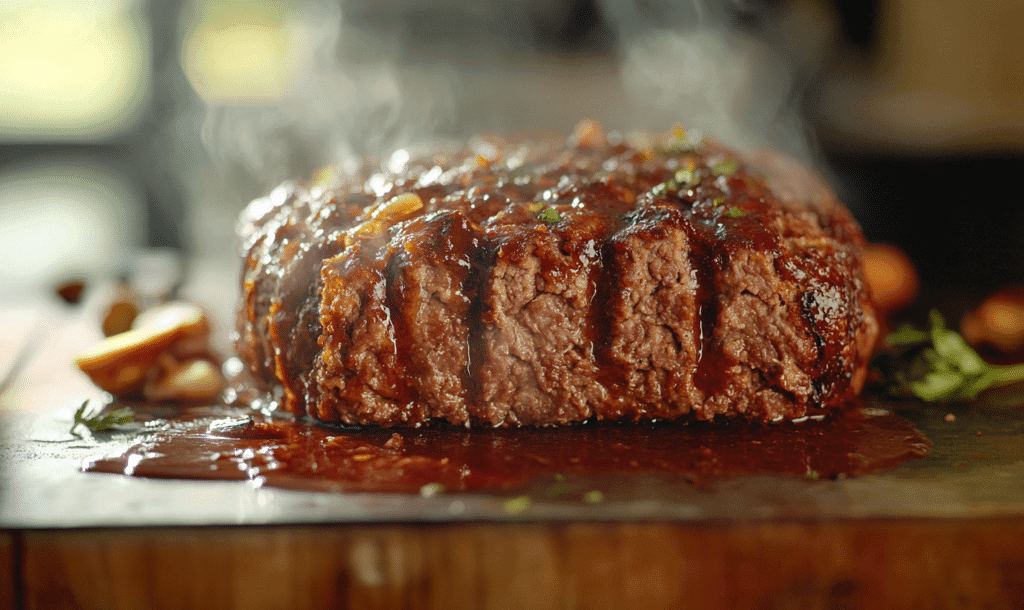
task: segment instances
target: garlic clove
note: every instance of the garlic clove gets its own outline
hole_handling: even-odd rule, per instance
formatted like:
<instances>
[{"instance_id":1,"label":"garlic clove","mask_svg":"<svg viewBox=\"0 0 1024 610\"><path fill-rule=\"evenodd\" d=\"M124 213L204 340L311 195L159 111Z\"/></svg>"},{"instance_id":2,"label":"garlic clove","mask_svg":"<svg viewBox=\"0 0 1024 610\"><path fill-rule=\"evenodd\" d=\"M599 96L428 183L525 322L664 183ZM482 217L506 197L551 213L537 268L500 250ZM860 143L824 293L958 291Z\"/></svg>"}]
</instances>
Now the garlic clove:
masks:
<instances>
[{"instance_id":1,"label":"garlic clove","mask_svg":"<svg viewBox=\"0 0 1024 610\"><path fill-rule=\"evenodd\" d=\"M154 308L161 310L152 314L146 312L146 320L141 322L136 328L108 337L75 357L75 364L100 388L115 395L124 395L137 391L147 372L160 355L181 339L203 335L209 331L209 323L202 309L193 305L178 303Z\"/></svg>"},{"instance_id":2,"label":"garlic clove","mask_svg":"<svg viewBox=\"0 0 1024 610\"><path fill-rule=\"evenodd\" d=\"M224 379L219 369L211 361L199 358L185 361L167 368L144 385L143 394L146 399L153 401L194 401L211 400L218 397L224 386Z\"/></svg>"}]
</instances>

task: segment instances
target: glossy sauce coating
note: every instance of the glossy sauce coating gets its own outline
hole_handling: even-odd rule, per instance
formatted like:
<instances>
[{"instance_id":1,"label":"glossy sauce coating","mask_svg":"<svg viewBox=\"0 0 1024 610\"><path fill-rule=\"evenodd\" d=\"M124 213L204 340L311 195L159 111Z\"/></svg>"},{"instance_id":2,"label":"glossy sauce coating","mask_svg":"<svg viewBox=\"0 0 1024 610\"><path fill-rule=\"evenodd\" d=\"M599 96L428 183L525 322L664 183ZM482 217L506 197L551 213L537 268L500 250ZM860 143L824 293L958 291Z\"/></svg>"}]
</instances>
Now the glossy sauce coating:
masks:
<instances>
[{"instance_id":1,"label":"glossy sauce coating","mask_svg":"<svg viewBox=\"0 0 1024 610\"><path fill-rule=\"evenodd\" d=\"M677 133L531 142L480 138L463 149L416 156L402 150L380 164L324 185L285 185L250 206L239 227L245 256L237 349L257 382L291 413L351 424L411 426L442 419L454 424L539 425L598 419L697 418L735 417L763 421L800 417L844 404L862 385L877 328L859 261L863 239L849 214L814 177L768 153L743 157L711 141L689 142ZM389 205L412 194L423 204L415 213L384 222Z\"/></svg>"},{"instance_id":2,"label":"glossy sauce coating","mask_svg":"<svg viewBox=\"0 0 1024 610\"><path fill-rule=\"evenodd\" d=\"M906 421L889 413L852 409L831 418L765 425L736 422L725 424L665 422L605 423L543 428L468 428L445 426L394 431L377 428L339 430L303 422L267 420L247 409L216 408L190 410L174 417L120 455L87 460L84 470L158 478L252 480L266 485L313 491L418 493L426 486L446 491L520 490L539 480L567 477L582 479L612 475L655 474L686 485L752 474L792 475L817 479L864 475L928 455L931 444Z\"/></svg>"}]
</instances>

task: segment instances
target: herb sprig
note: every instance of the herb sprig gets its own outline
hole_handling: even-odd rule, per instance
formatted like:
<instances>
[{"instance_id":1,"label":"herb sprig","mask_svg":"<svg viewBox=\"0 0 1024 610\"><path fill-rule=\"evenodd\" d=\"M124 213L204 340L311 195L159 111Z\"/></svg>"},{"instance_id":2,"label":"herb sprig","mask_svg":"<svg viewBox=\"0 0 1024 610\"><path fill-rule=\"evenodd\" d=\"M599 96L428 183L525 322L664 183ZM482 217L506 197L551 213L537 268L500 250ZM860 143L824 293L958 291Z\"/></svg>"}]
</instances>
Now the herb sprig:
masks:
<instances>
[{"instance_id":1,"label":"herb sprig","mask_svg":"<svg viewBox=\"0 0 1024 610\"><path fill-rule=\"evenodd\" d=\"M946 327L945 321L938 311L932 310L929 316L930 328L922 330L906 324L899 327L885 339L890 350L876 354L873 364L881 373L881 388L891 396L899 398L916 398L926 402L952 402L972 399L985 389L1024 381L1024 365L995 365L985 362L977 352L969 346L960 334Z\"/></svg>"},{"instance_id":2,"label":"herb sprig","mask_svg":"<svg viewBox=\"0 0 1024 610\"><path fill-rule=\"evenodd\" d=\"M538 218L543 221L549 223L556 223L561 220L561 216L557 209L550 207L546 207L538 214Z\"/></svg>"},{"instance_id":3,"label":"herb sprig","mask_svg":"<svg viewBox=\"0 0 1024 610\"><path fill-rule=\"evenodd\" d=\"M100 412L92 413L88 411L89 400L85 400L74 414L74 421L69 433L77 436L81 436L78 431L79 426L85 426L89 431L94 432L106 431L134 421L134 414L129 408L124 408L104 414Z\"/></svg>"}]
</instances>

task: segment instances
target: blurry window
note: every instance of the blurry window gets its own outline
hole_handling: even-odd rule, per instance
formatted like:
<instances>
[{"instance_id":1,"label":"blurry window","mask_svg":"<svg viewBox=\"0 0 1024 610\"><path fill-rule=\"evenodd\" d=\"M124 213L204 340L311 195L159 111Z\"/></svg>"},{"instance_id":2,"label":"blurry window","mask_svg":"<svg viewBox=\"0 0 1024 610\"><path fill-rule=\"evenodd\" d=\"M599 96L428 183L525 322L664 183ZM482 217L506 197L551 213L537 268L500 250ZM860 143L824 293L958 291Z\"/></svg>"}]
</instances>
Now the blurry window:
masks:
<instances>
[{"instance_id":1,"label":"blurry window","mask_svg":"<svg viewBox=\"0 0 1024 610\"><path fill-rule=\"evenodd\" d=\"M129 132L145 110L150 83L149 38L139 0L76 1L72 0L4 0L0 5L0 139L9 141L97 141L110 139Z\"/></svg>"}]
</instances>

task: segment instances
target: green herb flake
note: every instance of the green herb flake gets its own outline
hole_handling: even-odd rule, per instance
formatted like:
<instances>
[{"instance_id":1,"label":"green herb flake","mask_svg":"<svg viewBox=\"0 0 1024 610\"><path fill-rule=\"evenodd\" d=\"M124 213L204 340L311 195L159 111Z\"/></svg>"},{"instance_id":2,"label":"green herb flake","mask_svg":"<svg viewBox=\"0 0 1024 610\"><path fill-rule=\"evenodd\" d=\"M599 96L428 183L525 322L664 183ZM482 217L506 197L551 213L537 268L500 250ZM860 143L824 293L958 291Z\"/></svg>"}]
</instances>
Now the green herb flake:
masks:
<instances>
[{"instance_id":1,"label":"green herb flake","mask_svg":"<svg viewBox=\"0 0 1024 610\"><path fill-rule=\"evenodd\" d=\"M583 501L588 504L598 504L604 502L604 495L601 491L597 490L587 491L583 496Z\"/></svg>"},{"instance_id":2,"label":"green herb flake","mask_svg":"<svg viewBox=\"0 0 1024 610\"><path fill-rule=\"evenodd\" d=\"M571 490L571 486L567 483L559 481L548 486L545 491L545 495L552 497L561 496L566 494Z\"/></svg>"},{"instance_id":3,"label":"green herb flake","mask_svg":"<svg viewBox=\"0 0 1024 610\"><path fill-rule=\"evenodd\" d=\"M679 169L674 175L674 179L681 187L692 188L700 183L700 177L697 171L693 169Z\"/></svg>"},{"instance_id":4,"label":"green herb flake","mask_svg":"<svg viewBox=\"0 0 1024 610\"><path fill-rule=\"evenodd\" d=\"M542 202L533 202L526 207L528 211L533 214L537 214L541 212L545 208L545 204Z\"/></svg>"},{"instance_id":5,"label":"green herb flake","mask_svg":"<svg viewBox=\"0 0 1024 610\"><path fill-rule=\"evenodd\" d=\"M538 217L541 220L548 223L555 223L560 221L561 217L559 213L555 208L548 207L541 211Z\"/></svg>"},{"instance_id":6,"label":"green herb flake","mask_svg":"<svg viewBox=\"0 0 1024 610\"><path fill-rule=\"evenodd\" d=\"M740 218L746 216L746 213L741 209L735 206L731 206L725 211L725 215L730 218Z\"/></svg>"},{"instance_id":7,"label":"green herb flake","mask_svg":"<svg viewBox=\"0 0 1024 610\"><path fill-rule=\"evenodd\" d=\"M76 411L74 415L74 421L70 431L73 435L80 436L77 430L80 425L84 426L92 432L108 431L117 427L134 421L134 414L129 408L124 408L104 414L102 412L90 413L88 409L89 400L87 399Z\"/></svg>"},{"instance_id":8,"label":"green herb flake","mask_svg":"<svg viewBox=\"0 0 1024 610\"><path fill-rule=\"evenodd\" d=\"M872 364L881 374L880 388L894 398L914 398L927 402L952 402L972 399L987 388L1024 381L1024 364L999 366L987 363L970 347L959 333L946 327L944 319L939 312L933 310L929 317L930 328L922 331L906 324L898 328L885 339L890 349L879 353L872 359Z\"/></svg>"},{"instance_id":9,"label":"green herb flake","mask_svg":"<svg viewBox=\"0 0 1024 610\"><path fill-rule=\"evenodd\" d=\"M811 480L820 480L820 474L816 471L808 467L807 471L804 475L806 479Z\"/></svg>"},{"instance_id":10,"label":"green herb flake","mask_svg":"<svg viewBox=\"0 0 1024 610\"><path fill-rule=\"evenodd\" d=\"M531 503L530 496L519 496L509 499L504 502L504 509L507 514L519 514L525 511L530 507Z\"/></svg>"},{"instance_id":11,"label":"green herb flake","mask_svg":"<svg viewBox=\"0 0 1024 610\"><path fill-rule=\"evenodd\" d=\"M695 150L694 144L688 140L688 134L685 128L677 124L672 130L673 137L670 143L664 147L665 154L682 154L692 152Z\"/></svg>"},{"instance_id":12,"label":"green herb flake","mask_svg":"<svg viewBox=\"0 0 1024 610\"><path fill-rule=\"evenodd\" d=\"M714 176L728 176L737 172L739 168L739 163L737 159L727 159L720 162L713 166L711 171Z\"/></svg>"},{"instance_id":13,"label":"green herb flake","mask_svg":"<svg viewBox=\"0 0 1024 610\"><path fill-rule=\"evenodd\" d=\"M712 200L712 204L715 206L719 206L723 205L725 201L725 197L717 197Z\"/></svg>"}]
</instances>

